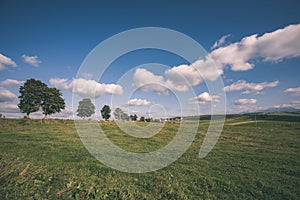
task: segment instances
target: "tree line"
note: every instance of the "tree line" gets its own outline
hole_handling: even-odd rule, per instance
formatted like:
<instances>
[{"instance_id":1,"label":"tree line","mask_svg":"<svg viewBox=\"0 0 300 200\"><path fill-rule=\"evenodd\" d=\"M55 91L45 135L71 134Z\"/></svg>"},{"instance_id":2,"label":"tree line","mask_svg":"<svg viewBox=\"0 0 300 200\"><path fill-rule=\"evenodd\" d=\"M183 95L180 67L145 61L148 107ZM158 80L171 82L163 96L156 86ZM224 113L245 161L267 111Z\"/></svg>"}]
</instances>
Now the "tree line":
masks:
<instances>
[{"instance_id":1,"label":"tree line","mask_svg":"<svg viewBox=\"0 0 300 200\"><path fill-rule=\"evenodd\" d=\"M26 114L25 118L29 119L29 115L40 110L43 112L44 116L43 118L46 119L48 115L61 112L65 107L65 101L62 97L60 90L54 87L50 88L44 83L38 80L31 78L26 81L23 86L20 86L19 91L20 94L18 106L21 112ZM76 115L84 119L87 117L89 117L95 113L95 106L89 98L83 98L79 103ZM120 108L116 108L114 112L115 119L120 120L126 120L137 121L137 114L129 115ZM108 120L111 116L111 109L109 105L104 105L101 110L101 115L103 119ZM150 118L141 117L139 121L150 121Z\"/></svg>"}]
</instances>

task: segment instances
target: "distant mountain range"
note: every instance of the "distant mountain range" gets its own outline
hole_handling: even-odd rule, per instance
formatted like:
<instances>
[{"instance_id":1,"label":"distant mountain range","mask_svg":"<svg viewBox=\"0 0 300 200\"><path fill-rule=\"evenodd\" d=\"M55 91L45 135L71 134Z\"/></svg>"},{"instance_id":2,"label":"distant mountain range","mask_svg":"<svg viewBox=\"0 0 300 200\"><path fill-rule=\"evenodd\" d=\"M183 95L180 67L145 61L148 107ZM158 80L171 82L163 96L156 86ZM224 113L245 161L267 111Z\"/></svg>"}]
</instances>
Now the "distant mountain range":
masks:
<instances>
[{"instance_id":1,"label":"distant mountain range","mask_svg":"<svg viewBox=\"0 0 300 200\"><path fill-rule=\"evenodd\" d=\"M285 107L281 108L272 108L258 111L256 112L263 113L273 113L280 112L295 113L300 113L300 109L298 109L291 107Z\"/></svg>"}]
</instances>

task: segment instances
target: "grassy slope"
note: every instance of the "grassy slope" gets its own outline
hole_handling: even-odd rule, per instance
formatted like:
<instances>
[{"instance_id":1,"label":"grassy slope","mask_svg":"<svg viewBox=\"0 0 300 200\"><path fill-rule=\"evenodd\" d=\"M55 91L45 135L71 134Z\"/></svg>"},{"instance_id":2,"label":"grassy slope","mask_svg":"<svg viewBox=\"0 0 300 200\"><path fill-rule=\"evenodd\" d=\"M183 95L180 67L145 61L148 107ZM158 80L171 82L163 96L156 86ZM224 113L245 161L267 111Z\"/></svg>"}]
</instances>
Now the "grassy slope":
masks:
<instances>
[{"instance_id":1,"label":"grassy slope","mask_svg":"<svg viewBox=\"0 0 300 200\"><path fill-rule=\"evenodd\" d=\"M80 141L72 121L49 120L47 125L38 120L27 120L0 119L0 171L0 199L86 199L90 198L105 199L221 199L300 199L300 116L256 116L263 122L237 125L228 125L233 123L248 120L253 120L253 116L244 115L242 116L230 116L226 123L221 137L212 152L204 159L197 158L207 127L208 121L202 121L196 139L187 152L178 160L164 169L144 174L133 174L121 172L111 169L100 163L90 155ZM150 139L139 139L131 140L130 136L123 135L114 123L105 123L101 126L108 131L108 135L112 141L125 149L138 151L149 151L163 146L171 140L178 124L174 123L167 125L160 134Z\"/></svg>"}]
</instances>

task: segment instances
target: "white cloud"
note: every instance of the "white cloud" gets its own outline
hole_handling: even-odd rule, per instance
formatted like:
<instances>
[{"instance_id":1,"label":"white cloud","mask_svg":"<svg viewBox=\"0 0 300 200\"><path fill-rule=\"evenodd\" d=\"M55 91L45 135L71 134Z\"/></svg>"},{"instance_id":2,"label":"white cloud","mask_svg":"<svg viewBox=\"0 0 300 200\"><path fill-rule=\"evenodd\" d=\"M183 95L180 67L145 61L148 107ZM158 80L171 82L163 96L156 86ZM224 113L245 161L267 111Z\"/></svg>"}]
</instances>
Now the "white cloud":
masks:
<instances>
[{"instance_id":1,"label":"white cloud","mask_svg":"<svg viewBox=\"0 0 300 200\"><path fill-rule=\"evenodd\" d=\"M286 93L292 93L292 95L296 96L300 96L300 87L295 87L297 88L289 88L284 91Z\"/></svg>"},{"instance_id":2,"label":"white cloud","mask_svg":"<svg viewBox=\"0 0 300 200\"><path fill-rule=\"evenodd\" d=\"M3 81L0 83L1 86L19 86L23 84L24 82L25 81L20 81L12 79L7 79Z\"/></svg>"},{"instance_id":3,"label":"white cloud","mask_svg":"<svg viewBox=\"0 0 300 200\"><path fill-rule=\"evenodd\" d=\"M280 61L285 58L289 58L296 57L300 56L300 24L295 25L290 25L282 29L276 30L270 33L266 33L261 36L259 36L256 34L243 38L240 42L233 43L227 46L216 49L209 54L214 59L218 66L223 67L229 65L233 71L244 71L252 69L255 65L250 60L262 58L265 61Z\"/></svg>"},{"instance_id":4,"label":"white cloud","mask_svg":"<svg viewBox=\"0 0 300 200\"><path fill-rule=\"evenodd\" d=\"M10 58L6 56L4 56L4 55L0 53L0 71L5 69L7 67L5 66L11 65L9 66L15 67L17 66L15 62Z\"/></svg>"},{"instance_id":5,"label":"white cloud","mask_svg":"<svg viewBox=\"0 0 300 200\"><path fill-rule=\"evenodd\" d=\"M0 105L0 112L3 113L20 113L20 111L17 105L18 104L4 104Z\"/></svg>"},{"instance_id":6,"label":"white cloud","mask_svg":"<svg viewBox=\"0 0 300 200\"><path fill-rule=\"evenodd\" d=\"M68 79L60 78L52 78L49 80L50 84L59 89L61 89L68 90L70 87L68 82L70 81Z\"/></svg>"},{"instance_id":7,"label":"white cloud","mask_svg":"<svg viewBox=\"0 0 300 200\"><path fill-rule=\"evenodd\" d=\"M239 99L235 101L234 104L237 105L253 104L254 104L258 101L255 99Z\"/></svg>"},{"instance_id":8,"label":"white cloud","mask_svg":"<svg viewBox=\"0 0 300 200\"><path fill-rule=\"evenodd\" d=\"M114 84L107 84L99 83L94 80L89 80L81 78L71 80L70 82L68 79L53 78L48 81L55 87L59 89L69 90L74 93L80 96L85 97L93 98L97 98L102 95L107 94L117 94L119 95L123 93L123 89L122 86Z\"/></svg>"},{"instance_id":9,"label":"white cloud","mask_svg":"<svg viewBox=\"0 0 300 200\"><path fill-rule=\"evenodd\" d=\"M11 101L17 98L17 96L13 93L8 90L5 89L0 87L0 102L3 103L1 102L6 102Z\"/></svg>"},{"instance_id":10,"label":"white cloud","mask_svg":"<svg viewBox=\"0 0 300 200\"><path fill-rule=\"evenodd\" d=\"M142 90L143 91L153 90L159 93L163 94L167 94L169 89L171 89L172 88L168 88L168 84L165 80L163 76L156 75L149 71L145 69L141 68L137 68L135 71L133 78L134 80L134 84L133 86L138 88Z\"/></svg>"},{"instance_id":11,"label":"white cloud","mask_svg":"<svg viewBox=\"0 0 300 200\"><path fill-rule=\"evenodd\" d=\"M217 96L213 96L211 95L207 92L204 92L200 94L196 97L190 99L190 103L193 104L198 104L202 105L210 102L219 102L219 99L220 97L216 95Z\"/></svg>"},{"instance_id":12,"label":"white cloud","mask_svg":"<svg viewBox=\"0 0 300 200\"><path fill-rule=\"evenodd\" d=\"M232 35L228 34L223 36L217 41L216 41L211 49L213 49L217 48L221 46L225 43L227 38L231 36Z\"/></svg>"},{"instance_id":13,"label":"white cloud","mask_svg":"<svg viewBox=\"0 0 300 200\"><path fill-rule=\"evenodd\" d=\"M138 99L134 98L136 99L130 99L127 104L127 105L132 106L148 106L152 103L151 102L145 99Z\"/></svg>"},{"instance_id":14,"label":"white cloud","mask_svg":"<svg viewBox=\"0 0 300 200\"><path fill-rule=\"evenodd\" d=\"M37 56L29 56L24 54L23 56L22 54L22 57L24 61L25 62L33 66L38 67L38 66L41 62L38 58Z\"/></svg>"},{"instance_id":15,"label":"white cloud","mask_svg":"<svg viewBox=\"0 0 300 200\"><path fill-rule=\"evenodd\" d=\"M223 75L223 70L221 69L216 68L216 67L212 60L208 58L204 59L206 60L201 59L196 61L190 65L185 65L175 66L172 68L167 70L165 73L169 80L172 84L175 89L179 86L181 86L182 90L176 90L181 91L187 91L189 86L194 86L206 80L215 81L222 73Z\"/></svg>"},{"instance_id":16,"label":"white cloud","mask_svg":"<svg viewBox=\"0 0 300 200\"><path fill-rule=\"evenodd\" d=\"M242 94L257 93L257 94L262 93L260 92L266 88L274 87L278 85L279 81L270 82L252 83L247 83L247 82L243 80L240 80L228 86L225 86L224 89L225 92L236 91L244 90L244 92L242 92Z\"/></svg>"},{"instance_id":17,"label":"white cloud","mask_svg":"<svg viewBox=\"0 0 300 200\"><path fill-rule=\"evenodd\" d=\"M162 76L153 74L153 73L145 69L139 68L135 70L134 77L134 86L144 91L151 90L151 89L159 93L164 94L168 94L168 91L171 90L182 92L188 91L189 87L197 85L202 82L206 80L214 81L223 73L223 69L217 69L211 59L204 60L198 60L190 65L185 65L175 66L165 71L166 79Z\"/></svg>"}]
</instances>

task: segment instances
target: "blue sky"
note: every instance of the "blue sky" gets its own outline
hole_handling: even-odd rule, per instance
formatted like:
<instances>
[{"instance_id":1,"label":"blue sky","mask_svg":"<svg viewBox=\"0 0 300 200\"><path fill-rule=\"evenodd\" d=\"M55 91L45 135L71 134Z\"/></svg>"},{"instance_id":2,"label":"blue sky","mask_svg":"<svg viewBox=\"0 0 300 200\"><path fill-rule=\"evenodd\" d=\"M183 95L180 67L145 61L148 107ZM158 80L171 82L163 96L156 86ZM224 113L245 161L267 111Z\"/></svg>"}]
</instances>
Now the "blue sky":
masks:
<instances>
[{"instance_id":1,"label":"blue sky","mask_svg":"<svg viewBox=\"0 0 300 200\"><path fill-rule=\"evenodd\" d=\"M188 72L192 64L182 58L169 52L148 49L131 52L122 56L111 64L104 75L100 80L87 73L83 80L75 77L83 61L98 44L116 34L133 28L150 27L159 27L171 29L185 34L201 44L221 71L219 75L224 83L226 95L226 108L228 113L235 113L279 107L291 107L300 108L300 82L299 78L300 70L300 46L299 42L300 34L300 3L296 1L202 1L49 1L0 1L1 32L0 48L0 113L4 113L7 117L22 117L16 106L18 102L18 88L24 81L30 78L37 78L52 87L57 87L61 90L66 101L67 107L61 114L53 116L68 117L77 109L72 107L72 95L81 98L88 96L88 88L74 88L77 82L78 87L87 87L91 85L98 85L93 80L101 84L101 90L94 101L97 108L97 113L94 117L99 118L99 111L104 104L110 104L113 108L121 107L131 113L136 113L140 116L171 116L180 114L193 115L195 106L200 109L200 113L209 113L211 104L218 103L218 95L211 95L204 81L213 80L211 74L202 80L191 83L191 89L196 93L194 99L187 94L190 91L178 91L180 84L173 73L187 74L187 78L196 78ZM168 84L175 91L161 92L154 86L149 88L141 87L142 83L147 84L142 77L149 72L153 74L152 79L159 80L161 84ZM186 95L184 111L180 111L178 102L175 93ZM128 79L122 85L117 82L125 74ZM202 65L195 59L194 66L204 69ZM130 91L135 91L129 99L124 97ZM146 65L148 63L160 63L164 66ZM34 113L33 117L41 118L40 113ZM111 100L112 96L115 101L113 106ZM77 91L83 89L84 93Z\"/></svg>"}]
</instances>

